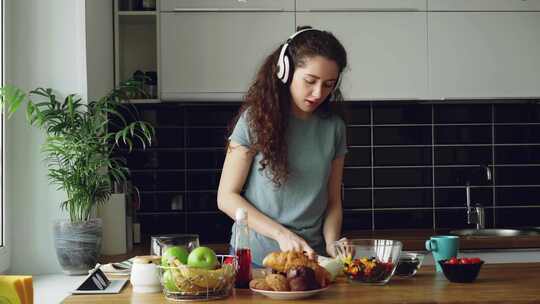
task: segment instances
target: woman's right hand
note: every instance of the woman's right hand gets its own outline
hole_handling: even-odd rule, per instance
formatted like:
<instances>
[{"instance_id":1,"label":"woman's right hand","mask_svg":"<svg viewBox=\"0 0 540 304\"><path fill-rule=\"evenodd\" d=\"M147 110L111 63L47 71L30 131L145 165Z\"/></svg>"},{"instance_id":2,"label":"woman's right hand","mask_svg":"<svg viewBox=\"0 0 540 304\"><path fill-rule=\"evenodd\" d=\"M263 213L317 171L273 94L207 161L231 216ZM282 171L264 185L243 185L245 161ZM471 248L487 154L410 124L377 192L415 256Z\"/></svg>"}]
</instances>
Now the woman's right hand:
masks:
<instances>
[{"instance_id":1,"label":"woman's right hand","mask_svg":"<svg viewBox=\"0 0 540 304\"><path fill-rule=\"evenodd\" d=\"M317 256L315 252L308 244L305 240L296 234L285 228L284 231L280 233L276 239L280 247L280 251L298 251L305 252L310 259L316 259Z\"/></svg>"}]
</instances>

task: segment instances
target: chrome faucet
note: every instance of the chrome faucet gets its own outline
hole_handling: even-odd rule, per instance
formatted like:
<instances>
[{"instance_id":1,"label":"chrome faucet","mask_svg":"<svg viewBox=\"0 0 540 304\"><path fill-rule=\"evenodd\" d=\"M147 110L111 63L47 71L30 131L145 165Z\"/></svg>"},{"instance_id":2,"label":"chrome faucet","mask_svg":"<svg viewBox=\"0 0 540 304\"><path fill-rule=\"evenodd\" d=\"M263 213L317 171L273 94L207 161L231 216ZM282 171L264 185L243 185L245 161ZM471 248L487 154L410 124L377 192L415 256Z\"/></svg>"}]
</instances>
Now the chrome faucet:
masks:
<instances>
[{"instance_id":1,"label":"chrome faucet","mask_svg":"<svg viewBox=\"0 0 540 304\"><path fill-rule=\"evenodd\" d=\"M480 206L471 207L470 192L470 184L471 183L467 182L465 187L466 191L467 219L467 224L476 224L476 229L485 229L485 215L484 208ZM485 166L486 174L487 181L491 181L492 175L489 166Z\"/></svg>"}]
</instances>

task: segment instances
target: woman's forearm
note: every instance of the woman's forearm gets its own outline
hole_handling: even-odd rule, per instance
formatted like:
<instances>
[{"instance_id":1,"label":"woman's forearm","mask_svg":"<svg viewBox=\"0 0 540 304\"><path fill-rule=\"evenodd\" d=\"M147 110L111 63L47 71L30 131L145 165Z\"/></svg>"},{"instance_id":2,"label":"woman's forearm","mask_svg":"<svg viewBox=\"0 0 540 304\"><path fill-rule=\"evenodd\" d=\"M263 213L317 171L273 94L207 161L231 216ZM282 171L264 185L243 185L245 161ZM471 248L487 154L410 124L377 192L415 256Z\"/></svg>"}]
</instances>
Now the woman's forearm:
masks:
<instances>
[{"instance_id":1,"label":"woman's forearm","mask_svg":"<svg viewBox=\"0 0 540 304\"><path fill-rule=\"evenodd\" d=\"M327 211L326 216L323 227L323 234L325 241L327 245L331 244L339 239L341 235L341 231L343 214L341 206L341 202L335 202L329 204Z\"/></svg>"}]
</instances>

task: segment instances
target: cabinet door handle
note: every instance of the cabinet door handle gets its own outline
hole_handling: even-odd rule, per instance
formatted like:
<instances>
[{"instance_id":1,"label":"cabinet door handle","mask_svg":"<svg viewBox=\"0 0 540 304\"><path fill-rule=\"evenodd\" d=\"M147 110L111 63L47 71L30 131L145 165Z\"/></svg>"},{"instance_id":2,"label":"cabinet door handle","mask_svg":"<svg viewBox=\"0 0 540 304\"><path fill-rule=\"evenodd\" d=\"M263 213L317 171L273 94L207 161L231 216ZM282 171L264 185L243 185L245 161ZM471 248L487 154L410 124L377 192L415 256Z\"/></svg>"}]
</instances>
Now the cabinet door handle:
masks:
<instances>
[{"instance_id":1,"label":"cabinet door handle","mask_svg":"<svg viewBox=\"0 0 540 304\"><path fill-rule=\"evenodd\" d=\"M284 9L266 8L174 8L173 11L176 12L256 12L260 11L265 12L282 12L286 10Z\"/></svg>"},{"instance_id":2,"label":"cabinet door handle","mask_svg":"<svg viewBox=\"0 0 540 304\"><path fill-rule=\"evenodd\" d=\"M308 12L417 12L421 11L420 9L416 8L326 8L322 9L311 9L305 10Z\"/></svg>"}]
</instances>

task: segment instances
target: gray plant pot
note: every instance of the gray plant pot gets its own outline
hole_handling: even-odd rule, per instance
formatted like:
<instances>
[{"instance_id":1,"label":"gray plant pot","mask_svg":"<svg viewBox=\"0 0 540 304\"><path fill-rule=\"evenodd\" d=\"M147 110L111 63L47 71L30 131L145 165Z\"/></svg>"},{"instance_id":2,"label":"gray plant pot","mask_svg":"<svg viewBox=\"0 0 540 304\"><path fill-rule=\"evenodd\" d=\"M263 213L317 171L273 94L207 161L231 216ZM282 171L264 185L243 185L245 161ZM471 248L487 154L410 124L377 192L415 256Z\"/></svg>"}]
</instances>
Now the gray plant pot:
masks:
<instances>
[{"instance_id":1,"label":"gray plant pot","mask_svg":"<svg viewBox=\"0 0 540 304\"><path fill-rule=\"evenodd\" d=\"M102 234L102 219L92 219L88 221L77 223L72 223L68 220L58 220L54 222L54 241L58 260L65 274L70 275L75 275L88 274L88 270L94 268L101 250Z\"/></svg>"}]
</instances>

